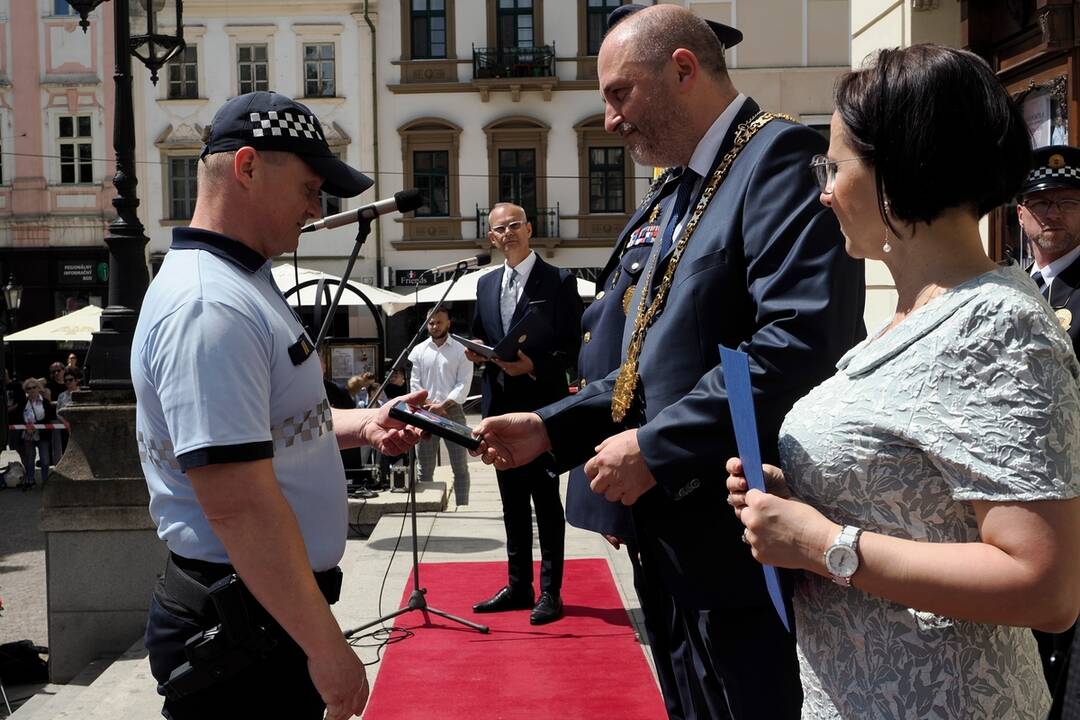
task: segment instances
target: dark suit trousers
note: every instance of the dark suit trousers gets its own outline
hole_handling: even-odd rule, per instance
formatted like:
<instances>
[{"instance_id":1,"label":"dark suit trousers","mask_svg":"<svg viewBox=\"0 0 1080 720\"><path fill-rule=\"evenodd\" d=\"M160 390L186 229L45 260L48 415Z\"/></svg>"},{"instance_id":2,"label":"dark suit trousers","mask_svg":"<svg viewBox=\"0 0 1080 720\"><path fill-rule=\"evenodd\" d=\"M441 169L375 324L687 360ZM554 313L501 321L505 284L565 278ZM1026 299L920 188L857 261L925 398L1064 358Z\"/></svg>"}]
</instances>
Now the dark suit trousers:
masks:
<instances>
[{"instance_id":1,"label":"dark suit trousers","mask_svg":"<svg viewBox=\"0 0 1080 720\"><path fill-rule=\"evenodd\" d=\"M532 510L530 500L535 511L538 537L541 553L540 591L560 594L563 574L565 526L564 514L559 492L559 480L550 456L545 454L523 467L496 472L503 509L508 561L509 586L515 590L532 587L533 575L532 542Z\"/></svg>"},{"instance_id":2,"label":"dark suit trousers","mask_svg":"<svg viewBox=\"0 0 1080 720\"><path fill-rule=\"evenodd\" d=\"M786 631L771 605L762 607L701 609L684 606L672 596L666 606L642 602L647 624L667 622L666 634L670 649L671 672L677 687L677 705L664 695L670 715L674 704L686 720L760 720L800 720L803 697L795 648L795 636ZM652 592L664 592L662 580L650 564L648 552L642 555L642 580Z\"/></svg>"},{"instance_id":3,"label":"dark suit trousers","mask_svg":"<svg viewBox=\"0 0 1080 720\"><path fill-rule=\"evenodd\" d=\"M683 709L681 696L672 661L673 646L670 635L672 625L674 621L674 608L672 597L661 587L649 585L646 581L637 544L629 539L626 544L633 572L634 584L642 610L646 634L669 720L684 720L688 717ZM717 720L726 720L729 716L725 714L718 716Z\"/></svg>"}]
</instances>

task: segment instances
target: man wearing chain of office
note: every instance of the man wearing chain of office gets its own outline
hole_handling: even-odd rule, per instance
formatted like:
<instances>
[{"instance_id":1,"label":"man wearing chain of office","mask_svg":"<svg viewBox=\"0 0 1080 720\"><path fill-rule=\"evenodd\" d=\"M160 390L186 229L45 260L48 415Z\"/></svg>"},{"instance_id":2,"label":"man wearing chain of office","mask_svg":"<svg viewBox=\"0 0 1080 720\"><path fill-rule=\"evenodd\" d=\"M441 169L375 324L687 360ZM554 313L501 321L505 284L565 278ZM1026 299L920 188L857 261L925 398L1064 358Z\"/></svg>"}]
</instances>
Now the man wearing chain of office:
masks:
<instances>
[{"instance_id":1,"label":"man wearing chain of office","mask_svg":"<svg viewBox=\"0 0 1080 720\"><path fill-rule=\"evenodd\" d=\"M620 368L569 398L535 412L486 418L477 428L487 444L482 457L498 467L518 466L549 450L561 472L583 462L593 491L631 508L646 586L671 597L670 612L652 621L666 623L671 659L679 705L685 718L799 718L802 699L793 636L787 633L768 599L762 572L728 512L722 465L737 452L717 346L736 347L749 353L763 457L775 459L779 423L795 400L832 373L839 357L863 336L863 266L846 255L835 216L821 205L808 165L813 154L825 152L825 140L809 128L761 109L735 89L725 67L721 42L706 23L684 8L666 4L640 9L616 24L605 37L598 59L599 84L606 105L605 128L623 137L636 163L674 167L656 223L659 230L642 277L628 301Z\"/></svg>"}]
</instances>

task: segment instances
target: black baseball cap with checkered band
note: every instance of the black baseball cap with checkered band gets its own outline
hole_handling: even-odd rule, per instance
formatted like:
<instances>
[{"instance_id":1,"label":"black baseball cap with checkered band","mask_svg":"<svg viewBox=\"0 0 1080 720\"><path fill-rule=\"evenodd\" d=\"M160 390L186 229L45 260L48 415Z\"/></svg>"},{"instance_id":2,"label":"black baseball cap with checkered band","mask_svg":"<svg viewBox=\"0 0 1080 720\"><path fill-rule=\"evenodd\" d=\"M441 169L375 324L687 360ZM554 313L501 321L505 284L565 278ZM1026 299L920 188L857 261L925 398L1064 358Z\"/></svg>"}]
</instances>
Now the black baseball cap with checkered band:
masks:
<instances>
[{"instance_id":1,"label":"black baseball cap with checkered band","mask_svg":"<svg viewBox=\"0 0 1080 720\"><path fill-rule=\"evenodd\" d=\"M259 91L238 96L225 103L216 113L211 124L204 132L204 144L200 157L222 152L230 152L248 146L257 150L287 152L297 155L324 179L322 189L329 194L340 197L354 197L374 185L370 178L341 161L331 152L319 121L310 109L286 96L270 91Z\"/></svg>"},{"instance_id":2,"label":"black baseball cap with checkered band","mask_svg":"<svg viewBox=\"0 0 1080 720\"><path fill-rule=\"evenodd\" d=\"M1037 192L1053 189L1080 189L1080 148L1063 145L1052 145L1038 148L1033 151L1033 168L1026 178L1019 193L1021 197Z\"/></svg>"}]
</instances>

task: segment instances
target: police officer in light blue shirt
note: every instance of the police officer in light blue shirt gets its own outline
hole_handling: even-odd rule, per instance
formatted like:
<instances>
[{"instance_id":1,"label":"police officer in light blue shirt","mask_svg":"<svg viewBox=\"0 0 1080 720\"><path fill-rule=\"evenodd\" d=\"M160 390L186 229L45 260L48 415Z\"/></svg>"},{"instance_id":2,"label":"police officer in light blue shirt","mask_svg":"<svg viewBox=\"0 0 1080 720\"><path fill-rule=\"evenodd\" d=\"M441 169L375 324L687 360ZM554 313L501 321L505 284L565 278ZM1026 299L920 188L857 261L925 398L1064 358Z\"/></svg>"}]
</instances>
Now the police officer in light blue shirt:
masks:
<instances>
[{"instance_id":1,"label":"police officer in light blue shirt","mask_svg":"<svg viewBox=\"0 0 1080 720\"><path fill-rule=\"evenodd\" d=\"M165 573L154 590L146 638L151 670L165 699L163 714L167 718L260 717L321 718L345 718L361 712L369 694L364 669L329 611L340 589L339 563L347 534L346 489L339 449L368 443L391 455L405 452L420 436L388 417L387 410L330 410L314 345L272 280L269 258L296 249L301 226L320 215L320 191L351 198L369 187L372 181L332 156L319 123L308 108L273 92L257 92L233 98L218 111L206 133L198 170L198 198L190 227L175 229L172 247L144 299L133 344L131 370L137 397L137 439L150 495L150 512L170 550ZM193 635L223 622L206 590L218 580L228 584L234 572L249 594L243 599L250 622L228 638L233 645L245 634L244 654L214 654L227 670L208 674L197 661L186 667L184 644ZM423 402L425 393L416 393L409 401Z\"/></svg>"}]
</instances>

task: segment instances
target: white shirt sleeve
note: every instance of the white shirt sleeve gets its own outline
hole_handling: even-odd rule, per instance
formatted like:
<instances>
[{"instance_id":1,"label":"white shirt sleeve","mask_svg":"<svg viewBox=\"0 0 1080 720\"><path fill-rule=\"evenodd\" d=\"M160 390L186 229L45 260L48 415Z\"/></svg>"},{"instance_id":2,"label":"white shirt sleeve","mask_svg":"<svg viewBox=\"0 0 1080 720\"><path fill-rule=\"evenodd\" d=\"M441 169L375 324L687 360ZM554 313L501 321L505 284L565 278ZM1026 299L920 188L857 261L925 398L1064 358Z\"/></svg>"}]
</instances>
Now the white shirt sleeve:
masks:
<instances>
[{"instance_id":1,"label":"white shirt sleeve","mask_svg":"<svg viewBox=\"0 0 1080 720\"><path fill-rule=\"evenodd\" d=\"M421 373L419 364L419 360L422 350L422 345L417 345L409 353L408 359L412 366L409 383L410 392L415 392L422 389L420 378Z\"/></svg>"},{"instance_id":2,"label":"white shirt sleeve","mask_svg":"<svg viewBox=\"0 0 1080 720\"><path fill-rule=\"evenodd\" d=\"M464 353L464 349L459 347L455 353L456 365L454 369L454 385L447 394L447 399L451 400L460 405L464 404L465 400L467 399L473 376L473 363L467 359Z\"/></svg>"}]
</instances>

